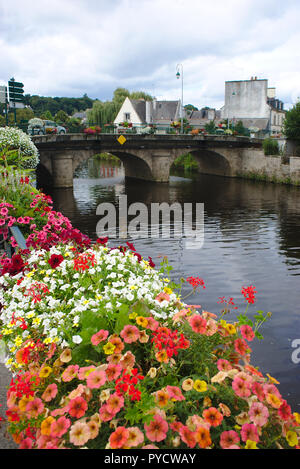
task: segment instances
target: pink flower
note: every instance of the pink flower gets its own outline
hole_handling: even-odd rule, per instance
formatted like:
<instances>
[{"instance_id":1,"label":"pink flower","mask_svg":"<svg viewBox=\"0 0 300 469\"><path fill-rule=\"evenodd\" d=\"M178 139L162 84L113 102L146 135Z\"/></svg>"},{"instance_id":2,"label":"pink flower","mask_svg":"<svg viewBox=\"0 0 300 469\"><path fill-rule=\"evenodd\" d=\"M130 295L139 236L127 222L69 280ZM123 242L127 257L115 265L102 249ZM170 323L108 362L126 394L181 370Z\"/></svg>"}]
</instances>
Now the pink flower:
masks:
<instances>
[{"instance_id":1,"label":"pink flower","mask_svg":"<svg viewBox=\"0 0 300 469\"><path fill-rule=\"evenodd\" d=\"M76 446L83 446L90 438L90 432L89 428L87 424L79 421L80 422L77 422L71 427L69 435L70 439L70 442L74 444Z\"/></svg>"},{"instance_id":2,"label":"pink flower","mask_svg":"<svg viewBox=\"0 0 300 469\"><path fill-rule=\"evenodd\" d=\"M245 425L244 423L241 429L241 437L244 442L245 442L248 440L255 441L256 443L259 441L259 437L256 425L246 423Z\"/></svg>"},{"instance_id":3,"label":"pink flower","mask_svg":"<svg viewBox=\"0 0 300 469\"><path fill-rule=\"evenodd\" d=\"M83 397L79 396L69 401L68 407L68 411L71 416L76 418L78 419L84 416L86 411L88 407L88 405L86 401Z\"/></svg>"},{"instance_id":4,"label":"pink flower","mask_svg":"<svg viewBox=\"0 0 300 469\"><path fill-rule=\"evenodd\" d=\"M250 352L251 350L248 346L246 342L242 339L239 338L234 341L234 343L235 351L239 354L243 356Z\"/></svg>"},{"instance_id":5,"label":"pink flower","mask_svg":"<svg viewBox=\"0 0 300 469\"><path fill-rule=\"evenodd\" d=\"M79 365L69 365L64 371L62 375L62 380L65 382L69 382L74 379L77 375L79 369Z\"/></svg>"},{"instance_id":6,"label":"pink flower","mask_svg":"<svg viewBox=\"0 0 300 469\"><path fill-rule=\"evenodd\" d=\"M253 329L248 325L242 325L240 328L241 333L244 339L248 341L252 341L254 339L255 335Z\"/></svg>"},{"instance_id":7,"label":"pink flower","mask_svg":"<svg viewBox=\"0 0 300 469\"><path fill-rule=\"evenodd\" d=\"M135 342L139 339L140 335L140 331L139 330L136 326L130 325L126 325L121 332L120 335L126 343L131 343Z\"/></svg>"},{"instance_id":8,"label":"pink flower","mask_svg":"<svg viewBox=\"0 0 300 469\"><path fill-rule=\"evenodd\" d=\"M194 448L197 442L195 435L195 432L193 432L186 426L182 425L179 431L179 432L181 439L188 447L193 448Z\"/></svg>"},{"instance_id":9,"label":"pink flower","mask_svg":"<svg viewBox=\"0 0 300 469\"><path fill-rule=\"evenodd\" d=\"M232 369L232 366L228 360L224 359L219 359L217 362L217 367L219 371L224 371L226 372Z\"/></svg>"},{"instance_id":10,"label":"pink flower","mask_svg":"<svg viewBox=\"0 0 300 469\"><path fill-rule=\"evenodd\" d=\"M80 368L78 372L77 376L79 380L83 380L87 379L88 375L93 371L95 370L95 366L91 365L92 366L82 367Z\"/></svg>"},{"instance_id":11,"label":"pink flower","mask_svg":"<svg viewBox=\"0 0 300 469\"><path fill-rule=\"evenodd\" d=\"M166 293L162 292L158 294L155 299L157 301L160 303L164 301L165 301L169 302L170 300L170 296Z\"/></svg>"},{"instance_id":12,"label":"pink flower","mask_svg":"<svg viewBox=\"0 0 300 469\"><path fill-rule=\"evenodd\" d=\"M201 334L205 334L206 330L206 320L198 314L193 314L193 315L189 317L188 321L194 332Z\"/></svg>"},{"instance_id":13,"label":"pink flower","mask_svg":"<svg viewBox=\"0 0 300 469\"><path fill-rule=\"evenodd\" d=\"M258 402L254 402L251 406L248 414L249 416L251 421L256 425L260 427L264 426L267 423L269 415L269 412L266 406L262 405L264 404Z\"/></svg>"},{"instance_id":14,"label":"pink flower","mask_svg":"<svg viewBox=\"0 0 300 469\"><path fill-rule=\"evenodd\" d=\"M37 418L37 416L44 412L44 405L41 399L40 398L36 398L33 400L28 402L26 406L26 413L29 419L30 418Z\"/></svg>"},{"instance_id":15,"label":"pink flower","mask_svg":"<svg viewBox=\"0 0 300 469\"><path fill-rule=\"evenodd\" d=\"M208 319L207 321L205 335L207 336L211 336L215 334L217 332L218 328L218 324L215 320L211 319Z\"/></svg>"},{"instance_id":16,"label":"pink flower","mask_svg":"<svg viewBox=\"0 0 300 469\"><path fill-rule=\"evenodd\" d=\"M153 419L148 425L144 423L144 427L146 431L146 435L149 440L153 442L155 441L159 442L165 439L168 429L168 424L159 414L155 414Z\"/></svg>"},{"instance_id":17,"label":"pink flower","mask_svg":"<svg viewBox=\"0 0 300 469\"><path fill-rule=\"evenodd\" d=\"M49 402L56 397L58 390L57 386L54 382L53 384L49 384L42 395L42 399L47 402Z\"/></svg>"},{"instance_id":18,"label":"pink flower","mask_svg":"<svg viewBox=\"0 0 300 469\"><path fill-rule=\"evenodd\" d=\"M112 414L116 415L124 405L124 400L123 396L118 395L116 392L114 394L110 395L106 402L107 410L110 414Z\"/></svg>"},{"instance_id":19,"label":"pink flower","mask_svg":"<svg viewBox=\"0 0 300 469\"><path fill-rule=\"evenodd\" d=\"M106 330L101 329L95 334L91 337L91 343L95 346L96 346L101 342L107 339L109 332Z\"/></svg>"},{"instance_id":20,"label":"pink flower","mask_svg":"<svg viewBox=\"0 0 300 469\"><path fill-rule=\"evenodd\" d=\"M5 217L8 213L8 209L5 207L4 207L0 209L0 215Z\"/></svg>"},{"instance_id":21,"label":"pink flower","mask_svg":"<svg viewBox=\"0 0 300 469\"><path fill-rule=\"evenodd\" d=\"M125 446L129 436L129 430L122 426L119 427L117 427L115 431L111 434L109 439L110 447L113 449L119 449Z\"/></svg>"},{"instance_id":22,"label":"pink flower","mask_svg":"<svg viewBox=\"0 0 300 469\"><path fill-rule=\"evenodd\" d=\"M221 448L225 449L229 449L231 446L239 444L240 440L240 438L236 431L231 430L229 431L225 431L221 434L220 443Z\"/></svg>"},{"instance_id":23,"label":"pink flower","mask_svg":"<svg viewBox=\"0 0 300 469\"><path fill-rule=\"evenodd\" d=\"M167 385L166 389L167 389L168 394L170 398L176 401L180 401L185 400L185 398L182 393L179 387L175 386L173 386Z\"/></svg>"},{"instance_id":24,"label":"pink flower","mask_svg":"<svg viewBox=\"0 0 300 469\"><path fill-rule=\"evenodd\" d=\"M101 421L106 422L111 420L114 418L115 414L111 412L109 412L107 404L103 404L99 411L100 419Z\"/></svg>"},{"instance_id":25,"label":"pink flower","mask_svg":"<svg viewBox=\"0 0 300 469\"><path fill-rule=\"evenodd\" d=\"M110 363L107 367L105 371L107 380L109 381L113 381L117 379L120 375L123 368L121 364L118 364Z\"/></svg>"},{"instance_id":26,"label":"pink flower","mask_svg":"<svg viewBox=\"0 0 300 469\"><path fill-rule=\"evenodd\" d=\"M285 401L284 399L279 409L278 410L278 414L282 420L286 421L290 419L292 415L291 408L287 403L286 399Z\"/></svg>"},{"instance_id":27,"label":"pink flower","mask_svg":"<svg viewBox=\"0 0 300 469\"><path fill-rule=\"evenodd\" d=\"M250 383L245 380L237 376L236 376L233 381L232 383L232 387L235 392L235 393L237 396L245 398L250 396L251 394Z\"/></svg>"},{"instance_id":28,"label":"pink flower","mask_svg":"<svg viewBox=\"0 0 300 469\"><path fill-rule=\"evenodd\" d=\"M52 437L57 437L59 438L66 433L69 428L71 424L71 420L63 416L62 416L58 418L58 419L51 423L50 431Z\"/></svg>"},{"instance_id":29,"label":"pink flower","mask_svg":"<svg viewBox=\"0 0 300 469\"><path fill-rule=\"evenodd\" d=\"M159 322L153 318L151 317L146 317L147 321L148 321L147 326L150 330L155 331L159 326Z\"/></svg>"},{"instance_id":30,"label":"pink flower","mask_svg":"<svg viewBox=\"0 0 300 469\"><path fill-rule=\"evenodd\" d=\"M21 442L19 446L19 449L32 449L33 444L33 440L30 438L28 437L21 441Z\"/></svg>"},{"instance_id":31,"label":"pink flower","mask_svg":"<svg viewBox=\"0 0 300 469\"><path fill-rule=\"evenodd\" d=\"M263 385L257 382L254 382L251 389L252 391L258 398L261 402L264 401L266 395L264 389Z\"/></svg>"},{"instance_id":32,"label":"pink flower","mask_svg":"<svg viewBox=\"0 0 300 469\"><path fill-rule=\"evenodd\" d=\"M126 430L128 430L129 434L128 438L126 442L126 446L129 447L134 447L138 446L144 442L144 435L141 430L137 427L130 427Z\"/></svg>"},{"instance_id":33,"label":"pink flower","mask_svg":"<svg viewBox=\"0 0 300 469\"><path fill-rule=\"evenodd\" d=\"M106 381L106 374L104 370L98 367L88 375L87 380L87 386L91 389L97 389L104 385Z\"/></svg>"}]
</instances>

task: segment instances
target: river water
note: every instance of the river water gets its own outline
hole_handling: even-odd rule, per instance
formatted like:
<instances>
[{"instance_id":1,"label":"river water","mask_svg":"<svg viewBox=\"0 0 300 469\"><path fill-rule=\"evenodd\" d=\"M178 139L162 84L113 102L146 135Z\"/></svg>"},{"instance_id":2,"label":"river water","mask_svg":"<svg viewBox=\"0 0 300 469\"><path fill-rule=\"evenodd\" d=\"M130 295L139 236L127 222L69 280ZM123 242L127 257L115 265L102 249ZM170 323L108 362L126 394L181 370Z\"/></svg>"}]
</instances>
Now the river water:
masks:
<instances>
[{"instance_id":1,"label":"river water","mask_svg":"<svg viewBox=\"0 0 300 469\"><path fill-rule=\"evenodd\" d=\"M101 217L95 213L97 206L106 201L118 207L120 195L127 195L127 203L142 202L149 208L155 202L204 204L204 243L201 249L187 249L181 239L157 239L147 238L131 240L139 253L146 257L151 256L158 267L163 256L167 256L172 269L171 276L175 280L192 275L203 278L206 288L201 288L189 301L194 304L201 304L203 308L217 314L221 312L220 297L233 298L238 308L226 317L231 321L240 313L245 311L245 303L241 291L242 286L254 285L257 291L257 302L248 309L250 318L258 310L272 313L271 319L262 326L261 330L264 340L252 342L252 364L259 367L263 373L269 373L280 382L279 389L295 411L300 412L300 364L294 363L292 356L296 339L300 339L300 188L263 182L204 175L172 174L169 184L125 181L123 166L113 163L90 160L76 172L73 190L52 190L54 208L69 217L74 226L90 236L94 241L97 237L96 226ZM118 240L110 240L110 246L118 245Z\"/></svg>"}]
</instances>

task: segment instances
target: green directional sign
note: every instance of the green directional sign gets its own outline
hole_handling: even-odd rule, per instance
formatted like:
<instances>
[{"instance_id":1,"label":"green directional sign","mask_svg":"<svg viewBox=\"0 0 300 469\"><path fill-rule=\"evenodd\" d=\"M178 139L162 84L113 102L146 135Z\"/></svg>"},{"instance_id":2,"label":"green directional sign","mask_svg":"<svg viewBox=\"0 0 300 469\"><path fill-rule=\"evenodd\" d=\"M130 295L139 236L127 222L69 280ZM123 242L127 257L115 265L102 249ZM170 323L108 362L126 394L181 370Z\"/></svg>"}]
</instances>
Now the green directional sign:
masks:
<instances>
[{"instance_id":1,"label":"green directional sign","mask_svg":"<svg viewBox=\"0 0 300 469\"><path fill-rule=\"evenodd\" d=\"M17 82L13 79L11 79L8 83L9 97L9 101L14 103L15 102L23 102L24 100L24 87L23 83L19 82Z\"/></svg>"}]
</instances>

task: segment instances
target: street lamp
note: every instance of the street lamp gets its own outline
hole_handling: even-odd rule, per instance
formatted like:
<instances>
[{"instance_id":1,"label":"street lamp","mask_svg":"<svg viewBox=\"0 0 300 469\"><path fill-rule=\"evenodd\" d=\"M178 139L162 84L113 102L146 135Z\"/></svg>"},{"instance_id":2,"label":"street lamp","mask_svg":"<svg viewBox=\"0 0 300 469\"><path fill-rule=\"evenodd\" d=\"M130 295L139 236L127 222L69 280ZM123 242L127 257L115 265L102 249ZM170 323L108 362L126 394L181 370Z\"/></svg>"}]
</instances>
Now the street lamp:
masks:
<instances>
[{"instance_id":1,"label":"street lamp","mask_svg":"<svg viewBox=\"0 0 300 469\"><path fill-rule=\"evenodd\" d=\"M183 133L183 68L182 64L177 64L176 69L177 70L176 74L176 78L179 79L181 75L181 77L181 114L181 133ZM181 69L181 74L180 72Z\"/></svg>"}]
</instances>

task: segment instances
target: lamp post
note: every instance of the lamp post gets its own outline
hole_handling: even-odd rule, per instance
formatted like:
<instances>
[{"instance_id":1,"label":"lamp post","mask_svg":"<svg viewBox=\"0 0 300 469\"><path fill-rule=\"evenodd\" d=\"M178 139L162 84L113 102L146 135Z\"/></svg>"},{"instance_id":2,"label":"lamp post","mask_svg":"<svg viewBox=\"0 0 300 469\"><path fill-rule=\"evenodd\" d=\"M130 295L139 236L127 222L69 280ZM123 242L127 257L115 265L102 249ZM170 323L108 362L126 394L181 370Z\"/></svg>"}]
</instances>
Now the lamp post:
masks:
<instances>
[{"instance_id":1,"label":"lamp post","mask_svg":"<svg viewBox=\"0 0 300 469\"><path fill-rule=\"evenodd\" d=\"M176 78L179 79L181 75L181 133L183 133L183 68L182 64L177 64L176 69ZM181 69L181 74L180 72Z\"/></svg>"}]
</instances>

